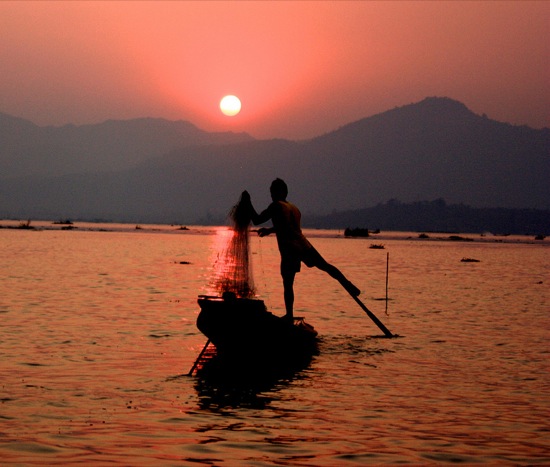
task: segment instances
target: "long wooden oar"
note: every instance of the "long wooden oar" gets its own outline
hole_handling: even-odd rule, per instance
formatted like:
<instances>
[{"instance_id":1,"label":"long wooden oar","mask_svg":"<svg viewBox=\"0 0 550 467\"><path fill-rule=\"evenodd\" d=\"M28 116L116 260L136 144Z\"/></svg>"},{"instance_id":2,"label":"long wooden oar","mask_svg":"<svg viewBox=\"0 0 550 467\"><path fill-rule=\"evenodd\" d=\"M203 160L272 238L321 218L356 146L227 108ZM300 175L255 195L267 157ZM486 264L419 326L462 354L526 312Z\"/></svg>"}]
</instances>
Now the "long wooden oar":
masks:
<instances>
[{"instance_id":1,"label":"long wooden oar","mask_svg":"<svg viewBox=\"0 0 550 467\"><path fill-rule=\"evenodd\" d=\"M383 324L362 302L358 297L350 293L350 295L357 303L369 317L379 328L383 332L386 337L395 337Z\"/></svg>"},{"instance_id":2,"label":"long wooden oar","mask_svg":"<svg viewBox=\"0 0 550 467\"><path fill-rule=\"evenodd\" d=\"M190 376L192 376L194 371L196 368L203 355L208 347L210 343L210 339L208 339L205 345L195 361L192 367L187 375Z\"/></svg>"}]
</instances>

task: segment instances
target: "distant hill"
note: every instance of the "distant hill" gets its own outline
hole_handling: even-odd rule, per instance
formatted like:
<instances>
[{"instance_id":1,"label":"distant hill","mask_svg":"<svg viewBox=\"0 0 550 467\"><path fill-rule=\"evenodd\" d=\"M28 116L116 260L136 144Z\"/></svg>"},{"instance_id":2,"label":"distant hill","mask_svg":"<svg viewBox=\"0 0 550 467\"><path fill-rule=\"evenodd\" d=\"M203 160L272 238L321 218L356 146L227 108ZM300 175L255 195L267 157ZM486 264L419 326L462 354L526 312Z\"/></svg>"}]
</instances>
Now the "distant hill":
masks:
<instances>
[{"instance_id":1,"label":"distant hill","mask_svg":"<svg viewBox=\"0 0 550 467\"><path fill-rule=\"evenodd\" d=\"M454 203L463 203L478 207L550 208L550 129L537 130L524 126L514 126L474 114L461 103L447 98L428 98L418 103L397 108L347 125L336 131L315 139L312 150L318 154L317 164L331 165L334 169L326 181L346 188L344 193L363 201L355 204L358 209L394 198L406 202L442 198Z\"/></svg>"},{"instance_id":2,"label":"distant hill","mask_svg":"<svg viewBox=\"0 0 550 467\"><path fill-rule=\"evenodd\" d=\"M465 204L477 208L549 209L550 202L550 129L539 130L497 122L473 113L459 102L446 98L427 99L360 120L308 141L254 140L246 135L216 136L243 140L204 145L179 145L165 150L164 154L142 159L153 150L140 151L140 156L132 159L134 167L115 171L113 163L103 162L95 173L77 173L46 177L41 175L0 179L0 217L41 218L98 218L124 221L149 222L215 223L223 221L227 212L243 189L248 189L258 210L269 203L268 187L273 178L282 177L289 185L289 198L301 207L306 223L308 216L327 215L336 211L356 210L395 199L408 203L442 198L451 204ZM112 132L94 143L98 148L109 140L116 140L127 123L107 124ZM157 120L140 119L141 134L157 134ZM96 160L104 160L101 149L97 150ZM21 132L34 131L21 124ZM84 140L76 138L74 145Z\"/></svg>"},{"instance_id":3,"label":"distant hill","mask_svg":"<svg viewBox=\"0 0 550 467\"><path fill-rule=\"evenodd\" d=\"M162 119L145 118L130 120L109 120L99 124L77 126L69 125L58 127L49 126L41 127L23 119L0 113L0 177L35 176L46 176L127 170L148 159L157 157L175 149L192 146L233 143L252 140L252 137L244 133L207 133L187 121L169 121Z\"/></svg>"},{"instance_id":4,"label":"distant hill","mask_svg":"<svg viewBox=\"0 0 550 467\"><path fill-rule=\"evenodd\" d=\"M442 199L411 203L403 203L397 200L391 200L373 207L359 210L339 212L319 217L312 217L306 220L305 225L317 228L329 228L338 229L353 228L377 230L425 232L472 233L514 234L537 235L550 235L550 210L491 208L474 208L464 205L449 205Z\"/></svg>"}]
</instances>

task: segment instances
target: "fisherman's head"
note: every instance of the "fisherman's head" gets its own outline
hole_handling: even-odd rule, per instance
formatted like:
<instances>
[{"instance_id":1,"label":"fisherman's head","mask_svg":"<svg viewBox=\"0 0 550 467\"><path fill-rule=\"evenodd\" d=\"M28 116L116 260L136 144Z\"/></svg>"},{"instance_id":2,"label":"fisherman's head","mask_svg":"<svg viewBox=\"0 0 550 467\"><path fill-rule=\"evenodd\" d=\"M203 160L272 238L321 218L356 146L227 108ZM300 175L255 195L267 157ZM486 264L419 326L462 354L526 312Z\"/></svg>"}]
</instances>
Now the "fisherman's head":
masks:
<instances>
[{"instance_id":1,"label":"fisherman's head","mask_svg":"<svg viewBox=\"0 0 550 467\"><path fill-rule=\"evenodd\" d=\"M282 179L278 178L272 182L270 187L270 191L273 201L285 201L288 194L288 189L286 183Z\"/></svg>"}]
</instances>

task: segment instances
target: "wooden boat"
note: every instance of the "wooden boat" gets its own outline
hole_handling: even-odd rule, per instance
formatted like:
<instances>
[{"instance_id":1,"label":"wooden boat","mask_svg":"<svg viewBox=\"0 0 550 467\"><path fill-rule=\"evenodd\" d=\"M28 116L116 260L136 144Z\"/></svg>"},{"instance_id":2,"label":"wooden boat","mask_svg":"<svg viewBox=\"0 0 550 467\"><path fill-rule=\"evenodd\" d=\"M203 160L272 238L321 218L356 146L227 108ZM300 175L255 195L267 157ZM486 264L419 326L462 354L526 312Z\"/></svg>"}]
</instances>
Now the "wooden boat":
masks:
<instances>
[{"instance_id":1,"label":"wooden boat","mask_svg":"<svg viewBox=\"0 0 550 467\"><path fill-rule=\"evenodd\" d=\"M278 363L295 360L305 355L311 356L317 350L317 331L302 318L295 318L293 324L283 318L277 317L268 311L263 301L259 299L237 298L233 293L225 293L222 297L201 295L198 299L198 303L201 309L197 319L197 327L216 347L218 355L227 358L257 362L268 364Z\"/></svg>"},{"instance_id":2,"label":"wooden boat","mask_svg":"<svg viewBox=\"0 0 550 467\"><path fill-rule=\"evenodd\" d=\"M344 234L345 237L368 237L370 236L369 231L367 228L349 228L349 227L345 229Z\"/></svg>"}]
</instances>

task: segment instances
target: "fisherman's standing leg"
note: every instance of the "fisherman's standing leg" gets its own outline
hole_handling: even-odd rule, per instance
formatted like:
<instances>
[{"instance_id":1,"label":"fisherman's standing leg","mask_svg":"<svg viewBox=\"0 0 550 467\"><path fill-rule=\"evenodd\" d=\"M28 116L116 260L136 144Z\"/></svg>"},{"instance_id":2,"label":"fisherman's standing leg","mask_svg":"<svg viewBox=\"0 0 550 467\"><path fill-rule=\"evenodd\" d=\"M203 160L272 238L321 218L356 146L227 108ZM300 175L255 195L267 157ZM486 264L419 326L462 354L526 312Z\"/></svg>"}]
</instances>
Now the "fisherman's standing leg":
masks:
<instances>
[{"instance_id":1,"label":"fisherman's standing leg","mask_svg":"<svg viewBox=\"0 0 550 467\"><path fill-rule=\"evenodd\" d=\"M286 313L285 318L289 320L292 324L293 320L293 315L294 293L293 286L296 272L285 272L282 274L283 280L284 294L284 298Z\"/></svg>"}]
</instances>

